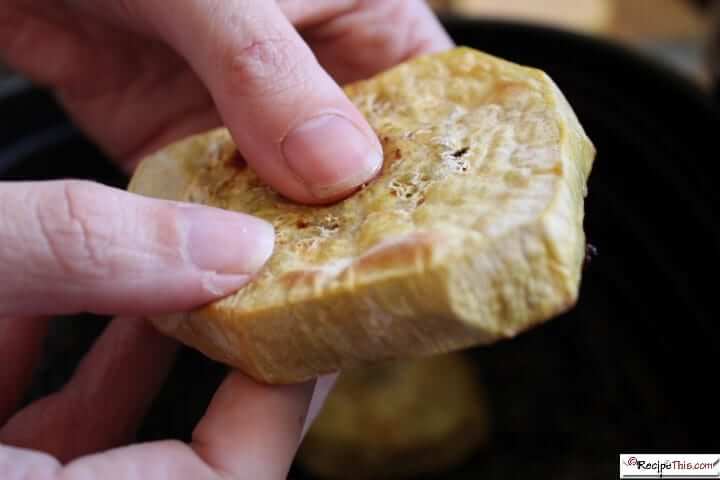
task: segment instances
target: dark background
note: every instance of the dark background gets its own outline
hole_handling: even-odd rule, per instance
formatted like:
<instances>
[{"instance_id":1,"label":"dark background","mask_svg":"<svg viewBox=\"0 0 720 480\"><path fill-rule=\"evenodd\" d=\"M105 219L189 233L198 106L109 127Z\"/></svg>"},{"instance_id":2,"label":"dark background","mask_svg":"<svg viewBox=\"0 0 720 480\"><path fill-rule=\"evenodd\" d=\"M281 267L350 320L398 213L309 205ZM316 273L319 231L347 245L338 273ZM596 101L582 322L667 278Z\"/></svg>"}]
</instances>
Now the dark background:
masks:
<instances>
[{"instance_id":1,"label":"dark background","mask_svg":"<svg viewBox=\"0 0 720 480\"><path fill-rule=\"evenodd\" d=\"M569 479L617 478L619 452L720 452L718 403L714 391L717 373L719 325L718 287L719 247L717 172L720 118L708 98L694 84L647 59L600 41L547 29L492 22L446 20L456 41L547 70L566 94L598 150L587 201L586 228L589 240L600 252L586 270L578 306L568 314L511 341L467 352L478 362L489 396L494 429L490 444L469 463L441 478L501 479L526 478ZM127 181L68 124L47 94L19 86L7 88L0 102L0 179L79 177L124 187ZM223 368L186 349L147 418L138 439L187 438L224 373ZM69 376L75 364L105 324L86 318L58 318L48 342L46 358L28 400L58 389ZM299 469L292 476L307 479Z\"/></svg>"}]
</instances>

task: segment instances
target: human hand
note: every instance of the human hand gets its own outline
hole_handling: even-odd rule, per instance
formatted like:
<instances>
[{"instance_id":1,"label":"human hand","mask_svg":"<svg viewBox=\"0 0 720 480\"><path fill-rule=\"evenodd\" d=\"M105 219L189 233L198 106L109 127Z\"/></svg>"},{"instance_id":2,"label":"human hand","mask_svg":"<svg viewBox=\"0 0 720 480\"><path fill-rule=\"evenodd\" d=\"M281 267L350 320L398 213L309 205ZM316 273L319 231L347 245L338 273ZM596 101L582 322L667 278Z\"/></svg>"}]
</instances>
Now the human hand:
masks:
<instances>
[{"instance_id":1,"label":"human hand","mask_svg":"<svg viewBox=\"0 0 720 480\"><path fill-rule=\"evenodd\" d=\"M0 433L0 442L21 448L0 447L0 478L12 480L19 478L158 478L284 478L304 429L321 402L331 380L288 387L261 386L238 373L231 374L217 394L189 446L175 441L138 445L83 457L127 443L172 363L176 346L136 317L156 313L189 309L238 290L272 253L273 229L265 222L240 214L143 198L92 183L72 181L40 183L0 183L0 277L6 279L0 293ZM178 0L172 3L154 0L40 2L36 0L4 0L0 5L0 57L12 67L54 90L77 124L128 171L140 157L178 138L223 124L229 127L243 156L267 182L289 197L302 202L323 203L343 196L374 175L381 163L380 147L370 128L336 84L371 75L413 55L449 47L450 42L421 0ZM39 353L47 323L39 317L81 311L125 316L114 320L62 391L15 412Z\"/></svg>"},{"instance_id":2,"label":"human hand","mask_svg":"<svg viewBox=\"0 0 720 480\"><path fill-rule=\"evenodd\" d=\"M381 148L372 130L336 84L365 78L414 55L449 48L452 43L422 0L176 0L171 5L161 0L67 0L60 2L42 2L35 0L4 0L0 6L0 58L16 69L53 89L75 121L114 158L128 165L157 148L178 138L226 124L244 157L265 181L287 196L306 203L326 202L346 194L373 176L381 164Z\"/></svg>"}]
</instances>

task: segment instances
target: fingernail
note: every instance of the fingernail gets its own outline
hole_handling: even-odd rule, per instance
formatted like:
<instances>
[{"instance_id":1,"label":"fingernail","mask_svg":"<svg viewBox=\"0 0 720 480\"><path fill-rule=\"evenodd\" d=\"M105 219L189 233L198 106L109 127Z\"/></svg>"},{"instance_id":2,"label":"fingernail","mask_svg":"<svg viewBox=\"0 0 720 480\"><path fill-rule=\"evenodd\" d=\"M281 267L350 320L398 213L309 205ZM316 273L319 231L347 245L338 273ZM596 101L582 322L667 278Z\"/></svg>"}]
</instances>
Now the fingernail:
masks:
<instances>
[{"instance_id":1,"label":"fingernail","mask_svg":"<svg viewBox=\"0 0 720 480\"><path fill-rule=\"evenodd\" d=\"M378 141L370 138L358 129L351 121L336 114L325 114L307 121L288 134L282 145L283 153L287 164L294 174L301 179L316 198L323 199L348 191L371 179L381 167L383 158L382 149Z\"/></svg>"},{"instance_id":2,"label":"fingernail","mask_svg":"<svg viewBox=\"0 0 720 480\"><path fill-rule=\"evenodd\" d=\"M274 230L270 224L260 219L248 215L211 208L194 206L182 209L189 224L186 247L189 259L199 269L208 272L242 277L255 273L263 266L272 254L274 243Z\"/></svg>"},{"instance_id":3,"label":"fingernail","mask_svg":"<svg viewBox=\"0 0 720 480\"><path fill-rule=\"evenodd\" d=\"M235 274L228 274L206 273L202 280L203 285L206 290L212 294L219 297L227 295L237 291L252 279L251 275Z\"/></svg>"}]
</instances>

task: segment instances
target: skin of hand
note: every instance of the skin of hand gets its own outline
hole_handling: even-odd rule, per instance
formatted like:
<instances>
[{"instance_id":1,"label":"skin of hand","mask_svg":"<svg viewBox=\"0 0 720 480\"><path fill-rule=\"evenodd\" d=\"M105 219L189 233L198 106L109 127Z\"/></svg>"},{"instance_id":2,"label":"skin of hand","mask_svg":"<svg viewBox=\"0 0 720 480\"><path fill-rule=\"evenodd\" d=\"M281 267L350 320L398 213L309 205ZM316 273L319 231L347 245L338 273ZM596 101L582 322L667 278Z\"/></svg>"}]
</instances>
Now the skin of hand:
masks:
<instances>
[{"instance_id":1,"label":"skin of hand","mask_svg":"<svg viewBox=\"0 0 720 480\"><path fill-rule=\"evenodd\" d=\"M332 376L300 385L273 387L259 384L237 372L229 374L188 444L170 441L127 446L173 362L177 344L157 333L142 319L143 315L189 309L238 290L273 252L274 232L268 223L242 214L145 198L88 181L0 183L0 298L0 479L37 479L284 479L300 440L332 384ZM74 121L128 172L142 156L184 136L224 124L230 129L241 153L264 180L291 199L307 203L326 203L346 196L376 173L382 164L382 149L372 130L337 85L371 75L418 54L450 48L451 42L422 0L66 0L62 1L4 0L0 3L0 59L36 82L51 88ZM16 411L40 354L48 316L84 311L117 315L78 368L70 382L58 392Z\"/></svg>"}]
</instances>

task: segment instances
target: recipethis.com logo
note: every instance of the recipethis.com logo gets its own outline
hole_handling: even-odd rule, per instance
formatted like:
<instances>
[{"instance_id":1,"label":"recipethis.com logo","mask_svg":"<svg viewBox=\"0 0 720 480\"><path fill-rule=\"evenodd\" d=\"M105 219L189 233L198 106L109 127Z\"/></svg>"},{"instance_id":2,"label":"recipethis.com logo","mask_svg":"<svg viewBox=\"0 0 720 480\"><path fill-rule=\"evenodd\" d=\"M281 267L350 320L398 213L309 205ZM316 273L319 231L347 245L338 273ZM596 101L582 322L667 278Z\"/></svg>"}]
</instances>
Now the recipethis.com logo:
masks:
<instances>
[{"instance_id":1,"label":"recipethis.com logo","mask_svg":"<svg viewBox=\"0 0 720 480\"><path fill-rule=\"evenodd\" d=\"M691 478L700 479L720 479L720 454L620 454L620 479L681 479L687 479Z\"/></svg>"}]
</instances>

